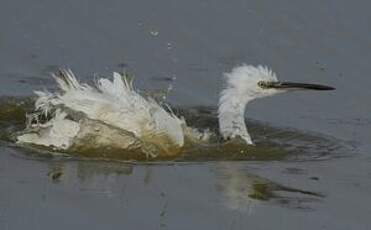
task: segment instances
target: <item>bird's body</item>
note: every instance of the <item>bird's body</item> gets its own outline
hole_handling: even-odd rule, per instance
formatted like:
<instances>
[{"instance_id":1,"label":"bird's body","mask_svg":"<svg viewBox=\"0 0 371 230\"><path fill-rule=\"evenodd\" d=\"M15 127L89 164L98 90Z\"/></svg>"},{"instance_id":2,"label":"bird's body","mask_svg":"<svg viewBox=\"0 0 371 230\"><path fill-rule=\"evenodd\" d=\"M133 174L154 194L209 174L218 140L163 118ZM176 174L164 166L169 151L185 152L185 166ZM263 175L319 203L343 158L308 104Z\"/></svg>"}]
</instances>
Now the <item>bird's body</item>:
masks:
<instances>
[{"instance_id":1,"label":"bird's body","mask_svg":"<svg viewBox=\"0 0 371 230\"><path fill-rule=\"evenodd\" d=\"M72 72L68 70L60 70L54 77L61 91L55 93L36 91L38 98L35 103L35 114L36 122L32 122L23 134L17 137L18 143L30 143L65 150L76 144L76 140L86 139L94 136L94 143L99 146L99 142L108 145L120 145L125 149L136 148L142 144L148 143L156 148L161 155L170 156L179 153L186 141L199 142L207 142L211 134L207 131L201 132L196 129L187 126L185 120L177 116L168 108L166 109L153 99L149 97L144 97L134 90L131 81L125 76L114 72L112 81L104 78L99 79L95 87L79 83ZM265 67L244 65L235 68L229 73L225 74L227 84L226 88L222 91L219 103L218 116L221 136L225 139L240 137L248 144L253 144L245 124L244 112L247 103L257 98L273 95L284 91L292 85L278 84L276 76L272 71ZM94 126L86 120L99 122L100 128ZM124 131L122 132L109 132L110 128ZM117 133L125 138L114 138ZM306 85L307 88L312 87L320 87L317 85ZM43 122L38 122L44 118L48 118ZM119 140L126 143L114 143ZM101 128L102 124L109 128ZM98 135L96 129L100 130Z\"/></svg>"},{"instance_id":2,"label":"bird's body","mask_svg":"<svg viewBox=\"0 0 371 230\"><path fill-rule=\"evenodd\" d=\"M179 149L183 146L187 135L189 139L207 139L207 133L201 133L196 130L186 126L185 121L163 107L153 99L148 97L144 97L134 90L132 84L127 77L114 72L113 81L103 78L99 79L96 87L92 87L86 84L80 84L77 80L72 72L68 70L63 70L53 76L58 83L61 93L53 93L36 91L38 98L35 103L35 108L37 112L37 116L48 116L50 111L54 111L52 119L43 124L38 122L32 125L34 129L37 128L37 132L26 133L18 137L18 142L24 142L42 145L51 146L58 149L67 149L74 144L74 139L78 134L81 128L81 124L80 119L71 119L71 110L74 113L81 113L89 119L102 122L106 124L126 131L133 134L137 138L145 142L151 143L155 145L166 155L172 155L177 153Z\"/></svg>"}]
</instances>

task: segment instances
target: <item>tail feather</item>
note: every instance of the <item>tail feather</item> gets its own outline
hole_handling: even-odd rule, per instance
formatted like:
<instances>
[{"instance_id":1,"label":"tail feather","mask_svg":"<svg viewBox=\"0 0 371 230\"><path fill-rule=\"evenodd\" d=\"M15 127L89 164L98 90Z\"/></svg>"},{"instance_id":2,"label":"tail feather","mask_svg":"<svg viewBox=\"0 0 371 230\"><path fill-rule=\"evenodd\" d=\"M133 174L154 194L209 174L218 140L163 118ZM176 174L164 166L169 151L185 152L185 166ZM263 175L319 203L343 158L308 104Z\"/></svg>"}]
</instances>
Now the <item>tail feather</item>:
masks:
<instances>
[{"instance_id":1,"label":"tail feather","mask_svg":"<svg viewBox=\"0 0 371 230\"><path fill-rule=\"evenodd\" d=\"M81 85L80 85L72 71L69 69L59 69L57 72L52 75L58 84L61 90L66 91L72 90L73 89L77 89L81 88Z\"/></svg>"},{"instance_id":2,"label":"tail feather","mask_svg":"<svg viewBox=\"0 0 371 230\"><path fill-rule=\"evenodd\" d=\"M113 75L113 80L111 81L107 79L103 78L99 79L98 81L97 88L102 92L108 94L112 96L123 98L127 98L131 96L135 93L133 89L131 81L127 79L127 76L114 72Z\"/></svg>"}]
</instances>

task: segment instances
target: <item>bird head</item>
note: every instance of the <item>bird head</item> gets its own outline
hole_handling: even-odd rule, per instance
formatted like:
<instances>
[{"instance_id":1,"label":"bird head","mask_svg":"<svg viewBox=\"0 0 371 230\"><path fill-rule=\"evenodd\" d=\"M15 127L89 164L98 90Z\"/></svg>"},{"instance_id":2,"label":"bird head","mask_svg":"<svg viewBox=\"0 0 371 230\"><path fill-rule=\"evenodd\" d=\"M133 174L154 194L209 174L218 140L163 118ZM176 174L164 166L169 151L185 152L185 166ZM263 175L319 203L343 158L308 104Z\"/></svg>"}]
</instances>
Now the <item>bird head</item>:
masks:
<instances>
[{"instance_id":1,"label":"bird head","mask_svg":"<svg viewBox=\"0 0 371 230\"><path fill-rule=\"evenodd\" d=\"M231 72L224 74L227 84L220 97L219 102L218 114L220 131L224 139L234 138L239 136L248 144L253 144L250 136L247 130L245 123L244 111L247 103L255 99L274 95L276 94L300 89L304 90L333 90L334 88L329 86L314 84L287 82L279 81L276 76L276 74L266 67L260 66L243 65L233 68Z\"/></svg>"},{"instance_id":2,"label":"bird head","mask_svg":"<svg viewBox=\"0 0 371 230\"><path fill-rule=\"evenodd\" d=\"M228 88L238 95L239 97L248 98L251 100L253 99L270 96L280 93L296 90L334 90L335 88L328 86L316 84L300 83L279 81L276 76L276 74L266 67L260 66L243 65L234 68L230 73L226 73L224 74L227 80Z\"/></svg>"}]
</instances>

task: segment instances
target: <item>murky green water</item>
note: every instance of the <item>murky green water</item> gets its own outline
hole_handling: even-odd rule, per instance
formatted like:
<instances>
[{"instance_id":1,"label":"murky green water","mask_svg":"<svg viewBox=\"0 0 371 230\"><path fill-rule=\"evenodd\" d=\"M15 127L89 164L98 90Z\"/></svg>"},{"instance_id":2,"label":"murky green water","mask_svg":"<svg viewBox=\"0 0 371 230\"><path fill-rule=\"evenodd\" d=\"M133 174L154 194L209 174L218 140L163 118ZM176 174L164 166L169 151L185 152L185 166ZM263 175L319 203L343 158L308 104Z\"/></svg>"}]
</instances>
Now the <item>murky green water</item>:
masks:
<instances>
[{"instance_id":1,"label":"murky green water","mask_svg":"<svg viewBox=\"0 0 371 230\"><path fill-rule=\"evenodd\" d=\"M200 107L178 108L176 110L177 115L184 117L190 126L200 129L209 129L217 136L209 143L186 143L178 155L171 157L154 157L150 157L144 152L127 150L113 146L99 146L99 149L90 139L80 140L79 145L62 152L57 152L51 147L39 146L31 144L16 144L16 136L21 134L26 127L26 115L33 112L33 108L34 98L30 97L24 98L8 97L0 98L0 137L9 144L27 149L42 156L64 155L78 159L98 159L106 161L114 160L116 161L159 162L197 162L220 161L261 161L284 160L294 160L298 161L307 160L320 160L349 155L355 148L349 143L329 137L318 134L301 132L293 129L276 128L256 121L251 121L247 123L256 145L252 146L246 145L243 140L238 139L227 141L223 141L218 135L218 127L216 109L208 107Z\"/></svg>"}]
</instances>

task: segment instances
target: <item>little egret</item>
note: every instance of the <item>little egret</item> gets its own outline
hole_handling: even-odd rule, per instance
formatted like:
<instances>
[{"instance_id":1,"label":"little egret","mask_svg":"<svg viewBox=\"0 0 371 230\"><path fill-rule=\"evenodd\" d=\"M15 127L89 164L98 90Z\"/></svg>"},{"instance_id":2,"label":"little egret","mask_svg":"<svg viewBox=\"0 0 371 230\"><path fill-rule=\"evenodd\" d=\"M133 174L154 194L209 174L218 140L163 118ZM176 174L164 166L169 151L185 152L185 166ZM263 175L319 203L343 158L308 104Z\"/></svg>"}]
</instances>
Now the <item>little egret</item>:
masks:
<instances>
[{"instance_id":1,"label":"little egret","mask_svg":"<svg viewBox=\"0 0 371 230\"><path fill-rule=\"evenodd\" d=\"M287 82L278 81L276 74L266 67L260 66L256 67L249 65L241 65L243 66L236 67L229 73L224 74L227 84L225 89L221 92L221 96L219 102L218 115L220 132L224 139L240 137L248 144L253 144L245 123L245 118L244 114L246 105L253 100L295 90L299 89L320 90L334 90L335 88L323 85Z\"/></svg>"},{"instance_id":2,"label":"little egret","mask_svg":"<svg viewBox=\"0 0 371 230\"><path fill-rule=\"evenodd\" d=\"M17 143L28 143L52 147L61 150L67 150L79 140L93 137L93 144L99 146L100 144L120 146L124 149L130 150L146 143L156 147L160 154L156 155L169 156L179 153L186 142L207 142L212 134L208 130L202 131L189 127L183 118L176 116L168 106L162 106L152 98L143 96L136 91L127 76L114 72L112 81L102 78L97 81L96 87L79 83L73 73L69 70L61 70L53 75L61 91L52 93L45 91L34 91L38 97L35 103L35 113L30 115L29 124L25 131L17 137ZM275 73L266 67L246 65L234 67L230 73L225 73L226 87L221 93L219 104L218 114L220 133L224 139L241 138L249 145L253 144L245 123L244 111L247 103L255 99L269 96L294 89L331 90L335 88L322 85L285 82L278 81Z\"/></svg>"}]
</instances>

